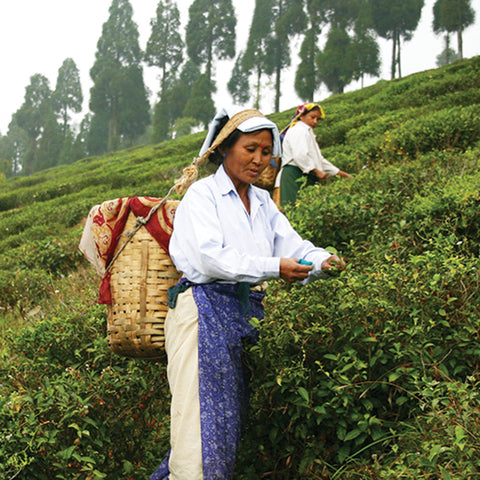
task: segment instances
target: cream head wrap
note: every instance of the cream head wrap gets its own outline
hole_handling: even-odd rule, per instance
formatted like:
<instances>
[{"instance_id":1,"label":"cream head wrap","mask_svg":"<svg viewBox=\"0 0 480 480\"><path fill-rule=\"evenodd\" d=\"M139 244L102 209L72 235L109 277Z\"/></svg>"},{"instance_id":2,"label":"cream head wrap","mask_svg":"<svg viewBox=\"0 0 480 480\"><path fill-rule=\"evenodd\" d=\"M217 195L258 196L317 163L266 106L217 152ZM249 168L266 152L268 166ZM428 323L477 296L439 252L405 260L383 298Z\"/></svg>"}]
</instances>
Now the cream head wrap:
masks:
<instances>
[{"instance_id":1,"label":"cream head wrap","mask_svg":"<svg viewBox=\"0 0 480 480\"><path fill-rule=\"evenodd\" d=\"M205 162L213 151L232 133L237 129L246 134L265 129L271 130L273 140L272 157L281 157L281 143L278 128L275 123L266 118L262 113L254 109L244 109L237 107L231 107L229 108L224 108L218 112L211 123L206 137L200 150L198 158L194 159L191 165L183 170L182 177L175 182L174 188L177 193L182 194L198 178L198 166ZM220 126L227 118L228 120L218 133Z\"/></svg>"},{"instance_id":2,"label":"cream head wrap","mask_svg":"<svg viewBox=\"0 0 480 480\"><path fill-rule=\"evenodd\" d=\"M242 109L238 107L231 107L229 108L224 108L218 112L209 126L209 130L199 153L200 157L209 156L236 128L245 134L254 132L259 130L268 129L272 131L273 145L272 156L281 156L281 147L278 129L275 123L268 119L260 112L254 109ZM226 119L225 118L229 119L225 125L216 136L220 124Z\"/></svg>"}]
</instances>

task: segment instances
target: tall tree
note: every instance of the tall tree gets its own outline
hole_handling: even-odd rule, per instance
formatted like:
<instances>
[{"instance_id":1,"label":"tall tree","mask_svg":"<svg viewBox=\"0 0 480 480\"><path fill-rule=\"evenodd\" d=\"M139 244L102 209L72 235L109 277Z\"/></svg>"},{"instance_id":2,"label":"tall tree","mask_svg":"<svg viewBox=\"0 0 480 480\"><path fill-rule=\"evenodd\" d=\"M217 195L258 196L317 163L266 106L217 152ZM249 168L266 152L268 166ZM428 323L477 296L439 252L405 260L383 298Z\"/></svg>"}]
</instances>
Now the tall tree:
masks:
<instances>
[{"instance_id":1,"label":"tall tree","mask_svg":"<svg viewBox=\"0 0 480 480\"><path fill-rule=\"evenodd\" d=\"M311 26L306 33L299 52L300 62L297 68L294 86L296 92L304 101L313 100L316 91L318 87L318 71L316 59L320 52L320 50L317 44L317 32L315 27Z\"/></svg>"},{"instance_id":2,"label":"tall tree","mask_svg":"<svg viewBox=\"0 0 480 480\"><path fill-rule=\"evenodd\" d=\"M236 17L232 2L231 0L194 0L189 9L189 20L187 25L186 34L187 53L194 63L200 66L205 65L205 73L209 83L213 86L212 70L214 58L220 59L231 59L235 57L236 27Z\"/></svg>"},{"instance_id":3,"label":"tall tree","mask_svg":"<svg viewBox=\"0 0 480 480\"><path fill-rule=\"evenodd\" d=\"M56 120L52 103L52 92L50 88L48 79L44 76L40 74L35 74L30 78L30 83L26 88L24 102L14 115L14 121L20 128L24 129L28 137L28 145L22 163L22 173L29 174L47 167L54 166L57 162L58 157L61 147L61 140L59 144L59 136L60 128Z\"/></svg>"},{"instance_id":4,"label":"tall tree","mask_svg":"<svg viewBox=\"0 0 480 480\"><path fill-rule=\"evenodd\" d=\"M329 90L335 94L339 93L343 93L345 86L351 82L354 76L355 66L354 52L352 48L352 40L346 31L340 27L334 27L329 30L327 41L323 50L317 55L317 66L320 80L326 85Z\"/></svg>"},{"instance_id":5,"label":"tall tree","mask_svg":"<svg viewBox=\"0 0 480 480\"><path fill-rule=\"evenodd\" d=\"M320 84L319 79L320 72L318 70L319 67L317 61L320 56L318 41L323 26L329 24L331 29L340 29L347 31L358 15L359 11L359 4L360 0L309 0L306 5L307 9L309 27L305 33L299 55L301 60L297 69L295 80L295 90L300 97L306 100L314 98L315 92ZM351 48L351 42L346 42L343 47ZM323 65L322 70L322 76L326 75L326 70ZM342 53L338 52L343 57L347 52Z\"/></svg>"},{"instance_id":6,"label":"tall tree","mask_svg":"<svg viewBox=\"0 0 480 480\"><path fill-rule=\"evenodd\" d=\"M183 54L184 44L179 32L180 18L179 11L176 3L172 0L160 0L157 6L156 17L151 20L151 33L146 48L145 55L145 59L149 65L158 67L161 71L159 96L160 100L168 87L169 87L176 77L176 73L183 61Z\"/></svg>"},{"instance_id":7,"label":"tall tree","mask_svg":"<svg viewBox=\"0 0 480 480\"><path fill-rule=\"evenodd\" d=\"M231 0L194 0L189 9L189 19L186 31L187 52L190 59L197 65L204 68L204 72L196 80L192 88L192 95L188 101L184 111L184 116L194 118L205 125L208 125L207 112L214 112L215 108L212 96L217 89L213 77L213 62L215 58L220 60L234 58L235 54L236 28L236 15Z\"/></svg>"},{"instance_id":8,"label":"tall tree","mask_svg":"<svg viewBox=\"0 0 480 480\"><path fill-rule=\"evenodd\" d=\"M353 57L355 61L354 79L361 80L363 88L363 81L364 75L379 76L381 64L380 57L380 50L373 33L373 24L371 15L370 6L367 0L360 0L361 7L355 21L353 42L352 46L353 50Z\"/></svg>"},{"instance_id":9,"label":"tall tree","mask_svg":"<svg viewBox=\"0 0 480 480\"><path fill-rule=\"evenodd\" d=\"M414 32L418 26L424 4L424 0L392 0L388 1L382 0L370 0L372 11L372 17L375 29L379 36L388 40L392 40L392 52L391 75L392 79L396 77L397 67L399 76L401 76L401 46L400 41L402 37L404 41L410 40Z\"/></svg>"},{"instance_id":10,"label":"tall tree","mask_svg":"<svg viewBox=\"0 0 480 480\"><path fill-rule=\"evenodd\" d=\"M90 101L90 109L94 114L92 119L89 146L94 149L91 153L100 153L118 148L122 143L127 146L132 144L134 137L143 134L150 120L148 98L143 79L143 70L141 64L143 53L140 48L138 39L139 35L137 26L132 18L133 12L129 0L113 0L109 10L109 18L103 25L102 34L97 44L96 59L90 73L94 84L91 90Z\"/></svg>"},{"instance_id":11,"label":"tall tree","mask_svg":"<svg viewBox=\"0 0 480 480\"><path fill-rule=\"evenodd\" d=\"M305 58L309 59L315 54L317 60L312 68L307 61L302 61L297 72L296 85L301 86L299 74L303 73L304 98L309 98L313 98L313 87L320 81L326 84L330 91L337 93L342 92L348 83L355 79L361 79L366 74L378 75L380 65L379 56L379 48L371 32L372 25L370 7L368 0L312 0L308 8L312 28L328 22L330 28L323 52L317 54L305 36L303 47L306 51ZM308 31L306 35L312 35L312 43L316 37ZM299 68L304 64L305 71ZM316 81L306 80L313 77Z\"/></svg>"},{"instance_id":12,"label":"tall tree","mask_svg":"<svg viewBox=\"0 0 480 480\"><path fill-rule=\"evenodd\" d=\"M283 70L291 65L290 45L290 41L293 36L302 32L306 26L306 15L303 6L302 0L273 0L272 5L272 11L270 17L272 24L272 36L269 43L268 52L273 61L273 74L275 78L275 92L274 109L277 113L280 109L281 87L281 75Z\"/></svg>"},{"instance_id":13,"label":"tall tree","mask_svg":"<svg viewBox=\"0 0 480 480\"><path fill-rule=\"evenodd\" d=\"M171 138L175 123L178 119L183 117L185 108L188 101L191 96L193 86L200 74L200 68L189 59L183 66L180 76L166 91L154 108L153 123L152 142L157 143Z\"/></svg>"},{"instance_id":14,"label":"tall tree","mask_svg":"<svg viewBox=\"0 0 480 480\"><path fill-rule=\"evenodd\" d=\"M191 94L183 112L183 116L193 118L199 121L206 128L215 113L215 106L212 98L213 86L206 72L200 75L193 84Z\"/></svg>"},{"instance_id":15,"label":"tall tree","mask_svg":"<svg viewBox=\"0 0 480 480\"><path fill-rule=\"evenodd\" d=\"M255 108L260 108L262 77L264 74L269 75L273 74L274 59L270 54L270 45L273 39L272 34L272 30L273 26L270 17L273 6L273 0L256 0L251 24L245 52L242 59L241 70L247 75L253 75L255 79L254 86L254 104Z\"/></svg>"},{"instance_id":16,"label":"tall tree","mask_svg":"<svg viewBox=\"0 0 480 480\"><path fill-rule=\"evenodd\" d=\"M53 94L53 103L55 111L60 115L62 122L62 132L66 135L70 118L69 111L80 113L82 109L83 96L80 79L79 71L73 59L69 58L64 60L58 72L55 90Z\"/></svg>"},{"instance_id":17,"label":"tall tree","mask_svg":"<svg viewBox=\"0 0 480 480\"><path fill-rule=\"evenodd\" d=\"M26 131L22 128L18 126L15 114L9 124L7 134L1 138L0 149L0 158L4 163L4 172L7 178L14 175L21 173L24 159L29 145L29 139Z\"/></svg>"},{"instance_id":18,"label":"tall tree","mask_svg":"<svg viewBox=\"0 0 480 480\"><path fill-rule=\"evenodd\" d=\"M447 39L449 33L457 32L458 54L459 58L463 58L463 32L466 28L474 23L475 19L475 13L472 7L470 0L436 0L433 9L433 29L435 33L447 32ZM447 42L446 51L448 54L449 46Z\"/></svg>"},{"instance_id":19,"label":"tall tree","mask_svg":"<svg viewBox=\"0 0 480 480\"><path fill-rule=\"evenodd\" d=\"M231 77L227 85L228 90L236 104L243 105L250 99L250 94L249 75L244 71L243 64L244 52L241 52L238 56L236 60L233 68ZM259 108L256 104L255 108Z\"/></svg>"}]
</instances>

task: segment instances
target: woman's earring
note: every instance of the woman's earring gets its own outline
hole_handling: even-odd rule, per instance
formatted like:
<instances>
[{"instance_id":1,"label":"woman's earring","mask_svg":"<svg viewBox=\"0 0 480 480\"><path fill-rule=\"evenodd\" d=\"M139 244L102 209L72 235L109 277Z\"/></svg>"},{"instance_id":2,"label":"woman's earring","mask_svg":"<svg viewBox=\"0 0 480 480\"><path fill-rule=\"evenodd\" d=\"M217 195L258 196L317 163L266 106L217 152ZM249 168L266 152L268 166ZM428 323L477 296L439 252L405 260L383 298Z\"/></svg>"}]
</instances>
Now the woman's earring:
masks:
<instances>
[{"instance_id":1,"label":"woman's earring","mask_svg":"<svg viewBox=\"0 0 480 480\"><path fill-rule=\"evenodd\" d=\"M226 158L227 154L225 153L223 153L222 157L223 155L223 158Z\"/></svg>"}]
</instances>

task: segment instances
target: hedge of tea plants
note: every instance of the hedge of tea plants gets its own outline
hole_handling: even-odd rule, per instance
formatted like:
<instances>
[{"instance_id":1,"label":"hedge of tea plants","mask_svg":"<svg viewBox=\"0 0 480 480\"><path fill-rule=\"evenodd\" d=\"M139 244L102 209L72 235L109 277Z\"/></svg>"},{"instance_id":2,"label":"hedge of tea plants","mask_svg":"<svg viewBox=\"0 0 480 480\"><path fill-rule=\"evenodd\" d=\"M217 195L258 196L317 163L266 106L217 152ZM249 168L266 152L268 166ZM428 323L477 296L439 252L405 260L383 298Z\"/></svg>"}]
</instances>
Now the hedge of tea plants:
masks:
<instances>
[{"instance_id":1,"label":"hedge of tea plants","mask_svg":"<svg viewBox=\"0 0 480 480\"><path fill-rule=\"evenodd\" d=\"M303 286L270 281L265 320L253 320L260 332L260 342L248 350L247 360L252 379L251 409L234 477L240 480L267 478L282 480L341 479L475 479L480 475L480 338L480 217L480 57L330 98L322 102L327 117L315 131L325 157L354 176L350 180L332 178L321 185L302 189L297 203L284 211L297 230L306 238L343 256L348 266L337 275ZM164 359L157 363L123 358L109 352L105 337L105 309L96 303L98 277L77 250L84 219L93 205L112 198L141 195L162 196L198 152L204 132L156 145L140 147L1 182L0 200L0 462L0 479L147 479L168 450L169 398ZM294 111L290 110L270 116L282 129ZM205 165L200 175L210 173Z\"/></svg>"}]
</instances>

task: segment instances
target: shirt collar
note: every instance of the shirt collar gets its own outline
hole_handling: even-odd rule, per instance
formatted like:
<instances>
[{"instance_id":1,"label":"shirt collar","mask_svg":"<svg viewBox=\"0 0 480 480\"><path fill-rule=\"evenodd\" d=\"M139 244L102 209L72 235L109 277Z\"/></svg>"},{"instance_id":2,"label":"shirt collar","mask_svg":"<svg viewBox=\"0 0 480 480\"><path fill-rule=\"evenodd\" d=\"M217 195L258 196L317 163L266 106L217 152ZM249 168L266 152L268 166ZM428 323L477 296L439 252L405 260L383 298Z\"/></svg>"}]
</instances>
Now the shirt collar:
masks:
<instances>
[{"instance_id":1,"label":"shirt collar","mask_svg":"<svg viewBox=\"0 0 480 480\"><path fill-rule=\"evenodd\" d=\"M220 191L222 195L227 195L232 191L236 193L235 187L232 181L225 171L223 164L222 163L215 173L215 179L219 187Z\"/></svg>"},{"instance_id":2,"label":"shirt collar","mask_svg":"<svg viewBox=\"0 0 480 480\"><path fill-rule=\"evenodd\" d=\"M238 194L232 181L226 172L222 163L215 173L215 179L222 195L227 195L232 191L237 197ZM260 206L264 203L262 198L258 195L256 189L251 186L249 188L249 192L251 215L253 217Z\"/></svg>"},{"instance_id":3,"label":"shirt collar","mask_svg":"<svg viewBox=\"0 0 480 480\"><path fill-rule=\"evenodd\" d=\"M312 127L311 127L304 122L300 120L299 120L297 125L298 125L302 126L299 128L303 128L308 130L313 131Z\"/></svg>"}]
</instances>

